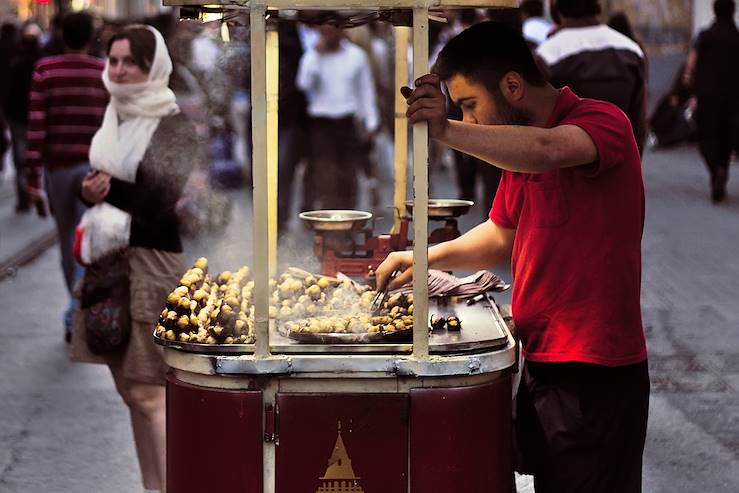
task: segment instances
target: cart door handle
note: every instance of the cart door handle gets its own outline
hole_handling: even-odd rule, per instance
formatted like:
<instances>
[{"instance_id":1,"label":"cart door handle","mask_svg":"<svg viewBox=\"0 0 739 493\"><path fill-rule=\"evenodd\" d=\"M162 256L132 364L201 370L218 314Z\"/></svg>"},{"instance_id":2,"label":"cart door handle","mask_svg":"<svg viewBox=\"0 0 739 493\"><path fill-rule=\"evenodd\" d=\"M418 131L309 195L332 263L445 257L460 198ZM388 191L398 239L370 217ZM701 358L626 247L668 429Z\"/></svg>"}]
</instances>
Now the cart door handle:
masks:
<instances>
[{"instance_id":1,"label":"cart door handle","mask_svg":"<svg viewBox=\"0 0 739 493\"><path fill-rule=\"evenodd\" d=\"M264 440L266 442L275 442L276 437L275 428L275 407L271 404L266 404L265 407L265 417Z\"/></svg>"}]
</instances>

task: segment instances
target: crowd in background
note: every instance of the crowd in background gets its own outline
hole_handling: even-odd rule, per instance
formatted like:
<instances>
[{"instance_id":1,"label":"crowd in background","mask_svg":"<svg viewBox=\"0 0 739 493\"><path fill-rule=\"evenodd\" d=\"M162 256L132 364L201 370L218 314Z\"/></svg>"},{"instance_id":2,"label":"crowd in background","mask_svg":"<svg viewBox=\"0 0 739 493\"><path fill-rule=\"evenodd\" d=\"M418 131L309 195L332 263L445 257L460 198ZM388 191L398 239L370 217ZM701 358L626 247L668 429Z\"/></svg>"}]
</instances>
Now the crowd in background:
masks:
<instances>
[{"instance_id":1,"label":"crowd in background","mask_svg":"<svg viewBox=\"0 0 739 493\"><path fill-rule=\"evenodd\" d=\"M357 207L358 180L370 192L372 207L381 207L376 181L393 166L387 159L393 120L393 32L386 23L376 22L346 30L322 23L326 17L319 13L300 12L300 19L281 17L279 23L280 51L280 227L284 230L294 203L292 190L295 173L305 165L298 209ZM543 1L524 0L518 13L496 9L466 9L445 11L446 23L431 22L431 61L448 39L470 25L489 19L519 25L555 86L569 85L578 95L608 100L622 108L630 118L641 149L647 141L646 89L647 57L624 13L613 14L606 25L599 21L600 3L559 0L546 15ZM135 20L156 26L163 34L171 51L174 67L171 84L182 110L196 122L199 132L210 141L210 161L206 166L209 180L218 186L235 187L248 183L250 150L249 49L248 16L230 18L223 29L219 22L180 21L170 12L152 18ZM64 52L60 15L55 16L46 32L33 20L3 23L0 38L0 92L2 99L2 123L16 169L17 210L24 213L33 207L26 188L24 167L30 79L37 60ZM652 143L668 145L695 137L695 123L689 118L697 105L685 71L677 75L674 89L664 99L652 118ZM471 157L432 147L432 172L445 162L455 170L459 198L490 202L499 178L499 172ZM96 34L89 54L104 59L107 40L125 21L96 18ZM611 47L606 56L588 56L594 42L600 50ZM586 25L598 26L584 38L580 34ZM461 113L450 103L450 116L457 119ZM324 180L323 176L338 176L337 180Z\"/></svg>"}]
</instances>

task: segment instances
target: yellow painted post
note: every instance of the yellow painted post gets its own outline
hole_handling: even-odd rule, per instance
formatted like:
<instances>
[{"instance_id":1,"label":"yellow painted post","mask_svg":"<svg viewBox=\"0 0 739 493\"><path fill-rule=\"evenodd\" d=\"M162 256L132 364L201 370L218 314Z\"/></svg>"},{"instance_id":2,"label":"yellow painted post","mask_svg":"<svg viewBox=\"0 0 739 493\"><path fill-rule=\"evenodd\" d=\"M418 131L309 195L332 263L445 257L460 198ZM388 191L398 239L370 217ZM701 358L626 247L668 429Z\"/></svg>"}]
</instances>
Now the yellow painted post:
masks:
<instances>
[{"instance_id":1,"label":"yellow painted post","mask_svg":"<svg viewBox=\"0 0 739 493\"><path fill-rule=\"evenodd\" d=\"M411 27L395 27L395 88L394 99L395 103L394 134L394 166L395 170L394 179L394 220L392 232L398 234L400 227L400 219L406 215L405 205L407 189L408 139L408 125L406 115L407 105L404 98L400 93L400 88L408 82L408 49Z\"/></svg>"},{"instance_id":2,"label":"yellow painted post","mask_svg":"<svg viewBox=\"0 0 739 493\"><path fill-rule=\"evenodd\" d=\"M278 189L278 119L279 77L279 38L276 25L272 25L266 33L266 65L267 87L267 162L268 184L268 211L269 267L270 276L275 276L277 268L277 227Z\"/></svg>"}]
</instances>

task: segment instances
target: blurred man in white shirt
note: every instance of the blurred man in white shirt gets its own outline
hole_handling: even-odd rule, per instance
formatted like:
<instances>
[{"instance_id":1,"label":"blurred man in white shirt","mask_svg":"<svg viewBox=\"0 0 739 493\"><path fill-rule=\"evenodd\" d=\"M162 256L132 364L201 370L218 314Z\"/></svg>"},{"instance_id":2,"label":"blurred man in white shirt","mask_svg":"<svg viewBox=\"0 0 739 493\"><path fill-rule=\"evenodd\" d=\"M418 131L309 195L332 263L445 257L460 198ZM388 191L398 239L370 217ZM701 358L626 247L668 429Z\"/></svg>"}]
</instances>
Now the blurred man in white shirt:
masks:
<instances>
[{"instance_id":1,"label":"blurred man in white shirt","mask_svg":"<svg viewBox=\"0 0 739 493\"><path fill-rule=\"evenodd\" d=\"M356 207L358 171L365 169L371 148L369 143L379 128L380 122L376 99L375 86L368 57L363 50L346 39L342 30L330 25L322 25L319 29L320 37L315 46L303 55L297 75L297 85L307 96L311 146L311 153L306 174L306 189L312 189L312 199L303 206L318 209L351 209Z\"/></svg>"}]
</instances>

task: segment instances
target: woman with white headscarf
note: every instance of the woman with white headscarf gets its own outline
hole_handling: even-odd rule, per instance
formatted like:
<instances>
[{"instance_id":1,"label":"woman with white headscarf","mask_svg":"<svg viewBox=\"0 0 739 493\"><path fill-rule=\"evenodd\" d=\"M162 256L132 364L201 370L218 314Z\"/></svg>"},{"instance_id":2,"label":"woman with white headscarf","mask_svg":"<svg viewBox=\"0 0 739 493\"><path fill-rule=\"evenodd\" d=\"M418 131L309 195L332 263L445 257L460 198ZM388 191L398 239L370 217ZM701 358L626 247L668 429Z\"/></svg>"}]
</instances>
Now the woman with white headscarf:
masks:
<instances>
[{"instance_id":1,"label":"woman with white headscarf","mask_svg":"<svg viewBox=\"0 0 739 493\"><path fill-rule=\"evenodd\" d=\"M163 490L165 481L165 366L160 348L153 343L152 334L162 302L183 271L182 247L175 207L192 168L204 157L194 127L179 111L174 94L168 87L172 63L161 33L149 26L128 26L110 39L103 81L111 96L102 126L93 139L90 154L92 170L82 182L81 197L91 206L80 223L83 230L80 255L86 264L98 265L115 253L123 251L128 258L131 328L128 342L106 354L92 354L85 330L84 317L78 315L73 338L72 358L83 361L106 363L110 369L118 391L129 408L145 492Z\"/></svg>"}]
</instances>

